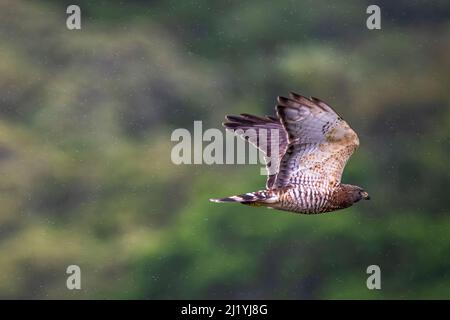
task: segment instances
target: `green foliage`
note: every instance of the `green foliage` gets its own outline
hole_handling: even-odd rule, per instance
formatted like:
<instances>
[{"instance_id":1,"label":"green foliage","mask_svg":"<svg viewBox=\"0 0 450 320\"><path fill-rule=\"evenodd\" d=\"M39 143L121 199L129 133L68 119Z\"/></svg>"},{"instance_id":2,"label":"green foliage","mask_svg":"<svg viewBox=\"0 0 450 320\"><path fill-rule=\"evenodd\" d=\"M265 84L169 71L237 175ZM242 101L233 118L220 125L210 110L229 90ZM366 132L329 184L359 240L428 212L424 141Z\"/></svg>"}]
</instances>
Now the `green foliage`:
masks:
<instances>
[{"instance_id":1,"label":"green foliage","mask_svg":"<svg viewBox=\"0 0 450 320\"><path fill-rule=\"evenodd\" d=\"M64 21L65 3L60 1L6 2L0 4L0 251L0 298L278 298L367 299L392 298L450 298L450 261L446 257L450 251L449 184L450 101L448 91L450 81L448 1L412 4L408 1L382 2L382 31L369 31L365 26L367 2L348 1L340 6L331 1L193 1L119 2L79 0L83 15L81 31L67 31ZM312 217L243 206L209 203L209 198L259 190L266 180L258 174L260 166L175 166L170 160L172 129L183 127L193 130L193 120L204 120L203 128L218 127L226 113L272 114L275 96L292 91L320 97L334 106L360 135L361 146L347 166L343 181L363 186L374 199L340 212ZM67 265L78 264L82 271L82 291L71 291L65 287ZM371 291L366 288L366 268L375 263L382 269L382 291Z\"/></svg>"}]
</instances>

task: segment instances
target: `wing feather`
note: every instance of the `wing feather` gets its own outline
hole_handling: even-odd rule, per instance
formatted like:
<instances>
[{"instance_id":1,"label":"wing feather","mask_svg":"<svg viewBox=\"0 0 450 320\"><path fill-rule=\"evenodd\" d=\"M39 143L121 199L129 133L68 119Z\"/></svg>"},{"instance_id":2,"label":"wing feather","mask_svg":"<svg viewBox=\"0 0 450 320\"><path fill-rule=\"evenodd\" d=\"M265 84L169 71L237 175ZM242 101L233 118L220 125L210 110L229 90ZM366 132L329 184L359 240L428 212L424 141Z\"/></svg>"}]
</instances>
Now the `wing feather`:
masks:
<instances>
[{"instance_id":1,"label":"wing feather","mask_svg":"<svg viewBox=\"0 0 450 320\"><path fill-rule=\"evenodd\" d=\"M279 164L282 157L285 153L287 148L288 142L287 134L278 117L269 116L264 118L244 113L238 116L230 115L226 116L227 121L223 125L229 130L230 130L256 147L264 154L265 158L268 175L266 186L268 189L272 188L276 175L279 170ZM278 151L272 154L276 146ZM271 141L275 139L277 141Z\"/></svg>"},{"instance_id":2,"label":"wing feather","mask_svg":"<svg viewBox=\"0 0 450 320\"><path fill-rule=\"evenodd\" d=\"M281 160L279 172L275 178L274 187L279 188L298 184L309 183L334 185L340 182L343 170L349 158L359 145L359 140L357 135L345 121L326 103L316 98L309 99L296 93L290 93L289 98L279 97L276 109L282 125L286 129L288 136L288 145L286 151Z\"/></svg>"}]
</instances>

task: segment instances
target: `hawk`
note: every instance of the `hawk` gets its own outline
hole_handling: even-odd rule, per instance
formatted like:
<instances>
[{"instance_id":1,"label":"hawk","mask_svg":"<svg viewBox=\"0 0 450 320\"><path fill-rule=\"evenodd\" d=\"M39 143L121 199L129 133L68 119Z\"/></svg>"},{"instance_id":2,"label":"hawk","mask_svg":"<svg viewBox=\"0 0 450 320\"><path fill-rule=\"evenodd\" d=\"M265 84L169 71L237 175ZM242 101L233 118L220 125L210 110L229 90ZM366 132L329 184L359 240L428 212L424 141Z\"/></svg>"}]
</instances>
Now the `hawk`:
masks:
<instances>
[{"instance_id":1,"label":"hawk","mask_svg":"<svg viewBox=\"0 0 450 320\"><path fill-rule=\"evenodd\" d=\"M209 199L213 202L236 202L252 206L261 206L286 211L305 214L315 214L329 212L350 207L362 199L370 199L369 194L359 186L341 183L341 177L345 166L350 157L359 145L359 138L353 129L326 103L314 97L308 98L298 94L291 92L288 97L278 97L276 108L277 116L260 117L248 114L242 114L238 116L226 116L227 121L223 124L228 130L232 130L258 148L272 161L275 161L276 173L268 174L266 189L254 192L217 199ZM261 138L260 133L262 129L267 131L278 130L279 141L271 141L271 137ZM271 151L274 142L278 144L278 154L272 156Z\"/></svg>"}]
</instances>

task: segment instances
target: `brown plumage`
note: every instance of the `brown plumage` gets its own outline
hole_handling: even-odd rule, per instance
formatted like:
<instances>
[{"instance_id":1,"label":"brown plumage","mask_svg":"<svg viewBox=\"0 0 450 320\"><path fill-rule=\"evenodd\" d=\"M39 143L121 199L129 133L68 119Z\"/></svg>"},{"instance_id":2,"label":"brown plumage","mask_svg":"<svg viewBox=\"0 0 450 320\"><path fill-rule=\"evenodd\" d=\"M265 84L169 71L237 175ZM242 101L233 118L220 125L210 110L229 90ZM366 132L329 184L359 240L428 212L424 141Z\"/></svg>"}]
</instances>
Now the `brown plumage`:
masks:
<instances>
[{"instance_id":1,"label":"brown plumage","mask_svg":"<svg viewBox=\"0 0 450 320\"><path fill-rule=\"evenodd\" d=\"M362 199L369 199L369 194L360 187L347 184L341 184L341 177L347 161L359 145L359 140L357 135L346 122L326 103L316 98L307 98L295 93L290 93L288 98L278 96L276 108L277 117L268 116L264 118L246 114L238 116L227 116L228 122L223 124L228 130L232 130L265 153L267 164L272 170L268 172L268 177L265 190L218 199L209 199L214 202L236 202L253 206L263 206L280 210L309 214L328 212L346 208ZM274 142L270 132L275 132L278 138ZM270 134L261 135L264 129ZM278 148L278 152L272 151Z\"/></svg>"}]
</instances>

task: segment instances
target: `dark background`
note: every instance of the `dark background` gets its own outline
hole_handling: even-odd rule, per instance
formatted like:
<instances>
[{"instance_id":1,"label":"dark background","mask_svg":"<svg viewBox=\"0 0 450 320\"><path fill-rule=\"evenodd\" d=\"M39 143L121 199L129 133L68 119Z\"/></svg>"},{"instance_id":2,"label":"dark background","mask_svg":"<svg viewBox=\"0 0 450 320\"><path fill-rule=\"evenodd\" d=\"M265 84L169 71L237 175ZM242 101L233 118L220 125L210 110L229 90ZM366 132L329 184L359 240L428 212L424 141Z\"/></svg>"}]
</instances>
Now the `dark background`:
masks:
<instances>
[{"instance_id":1,"label":"dark background","mask_svg":"<svg viewBox=\"0 0 450 320\"><path fill-rule=\"evenodd\" d=\"M449 193L450 81L450 6L448 1L258 1L16 1L0 2L0 247L0 298L134 298L317 299L356 298L369 299L450 298L450 198ZM177 128L193 129L193 120L203 120L203 128L219 128L225 114L241 113L272 114L276 96L292 90L323 99L335 107L358 133L362 144L347 166L343 181L365 187L373 199L332 214L305 216L237 205L210 204L208 198L260 190L266 179L259 174L260 165L174 165L170 159L172 131ZM77 3L82 9L82 31L69 31L66 27L66 6ZM82 269L82 291L69 291L66 287L66 268L73 263ZM382 30L366 29L366 7L372 3L381 6ZM368 290L366 268L373 263L381 267L382 290Z\"/></svg>"}]
</instances>

